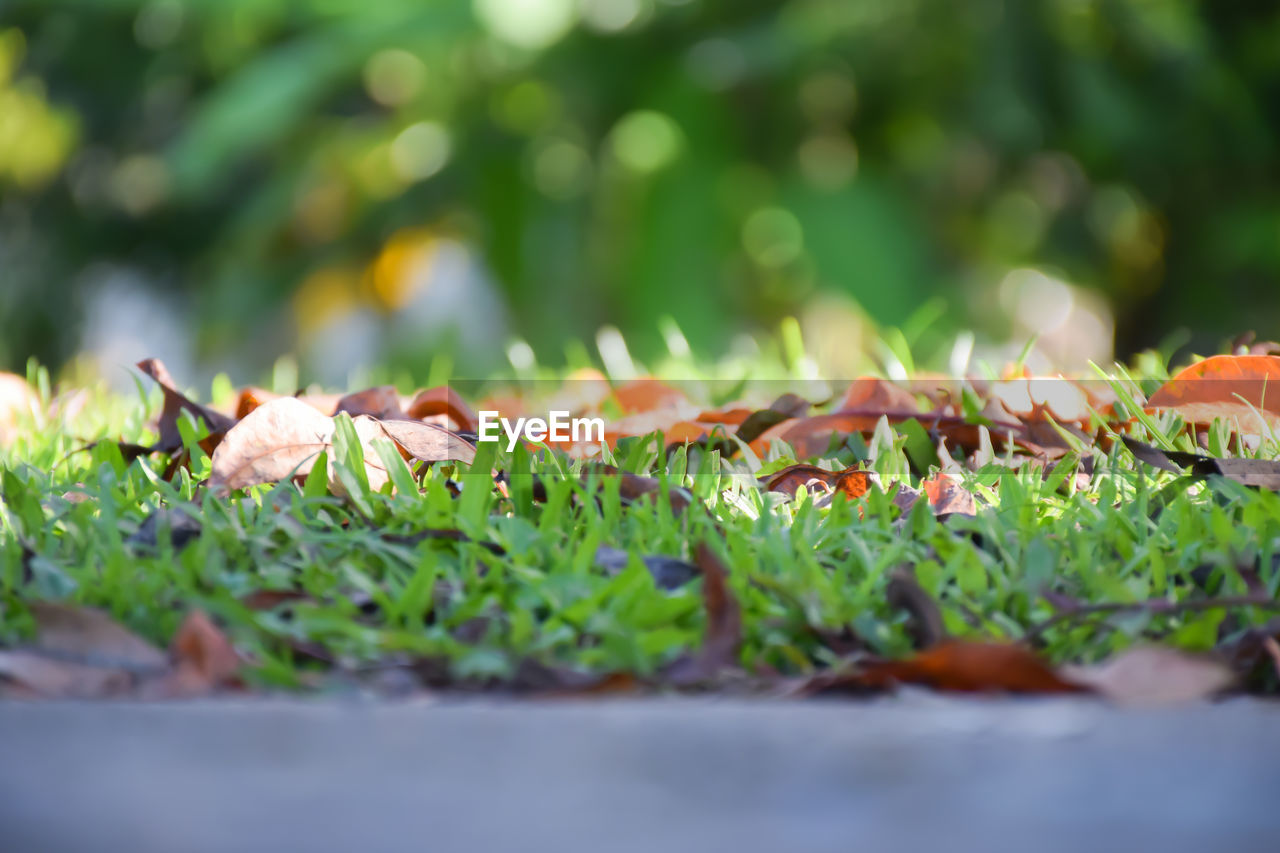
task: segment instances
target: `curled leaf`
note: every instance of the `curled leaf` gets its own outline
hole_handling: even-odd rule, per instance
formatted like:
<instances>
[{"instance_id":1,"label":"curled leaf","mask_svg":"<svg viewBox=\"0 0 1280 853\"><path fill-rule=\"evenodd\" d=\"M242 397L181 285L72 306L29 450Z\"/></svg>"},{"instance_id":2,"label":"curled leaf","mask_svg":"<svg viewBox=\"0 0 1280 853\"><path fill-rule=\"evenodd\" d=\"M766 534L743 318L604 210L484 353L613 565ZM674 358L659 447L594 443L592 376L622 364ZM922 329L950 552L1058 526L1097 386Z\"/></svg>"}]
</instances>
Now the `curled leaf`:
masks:
<instances>
[{"instance_id":1,"label":"curled leaf","mask_svg":"<svg viewBox=\"0 0 1280 853\"><path fill-rule=\"evenodd\" d=\"M235 423L235 419L192 401L177 389L172 378L162 362L151 357L137 363L137 368L158 383L164 395L164 405L158 423L159 439L152 449L168 453L181 449L183 445L178 426L178 420L182 411L186 411L207 424L212 437L225 433Z\"/></svg>"},{"instance_id":2,"label":"curled leaf","mask_svg":"<svg viewBox=\"0 0 1280 853\"><path fill-rule=\"evenodd\" d=\"M478 428L478 418L474 411L450 386L439 386L420 391L405 409L405 414L414 419L423 419L434 416L445 416L452 420L459 431L475 433Z\"/></svg>"}]
</instances>

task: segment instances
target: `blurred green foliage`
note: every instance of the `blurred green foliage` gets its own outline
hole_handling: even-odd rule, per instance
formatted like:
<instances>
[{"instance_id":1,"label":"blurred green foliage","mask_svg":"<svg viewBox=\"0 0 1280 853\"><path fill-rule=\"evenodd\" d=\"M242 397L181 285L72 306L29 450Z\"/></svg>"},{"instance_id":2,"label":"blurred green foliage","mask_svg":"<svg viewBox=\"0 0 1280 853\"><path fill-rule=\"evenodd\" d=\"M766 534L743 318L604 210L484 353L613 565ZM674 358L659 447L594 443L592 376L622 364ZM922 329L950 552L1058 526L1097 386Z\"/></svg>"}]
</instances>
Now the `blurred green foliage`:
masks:
<instances>
[{"instance_id":1,"label":"blurred green foliage","mask_svg":"<svg viewBox=\"0 0 1280 853\"><path fill-rule=\"evenodd\" d=\"M378 284L376 266L406 233L426 244L447 235L476 249L510 307L511 329L553 362L567 340L614 322L642 356L660 346L659 319L672 315L696 348L718 350L738 331L772 327L780 317L847 297L879 325L903 324L927 300L941 295L945 311L924 332L938 339L968 326L994 339L1020 332L1001 285L1011 271L1033 267L1100 297L1112 310L1120 352L1154 344L1178 325L1193 325L1202 343L1250 326L1269 336L1280 324L1280 192L1275 157L1280 104L1280 6L1262 2L1201 3L1194 0L707 0L7 0L0 14L0 363L16 364L32 354L57 365L80 345L78 323L95 270L126 268L183 297L201 355L245 349L266 360L292 348L330 307L361 303L389 316L405 301L394 275Z\"/></svg>"}]
</instances>

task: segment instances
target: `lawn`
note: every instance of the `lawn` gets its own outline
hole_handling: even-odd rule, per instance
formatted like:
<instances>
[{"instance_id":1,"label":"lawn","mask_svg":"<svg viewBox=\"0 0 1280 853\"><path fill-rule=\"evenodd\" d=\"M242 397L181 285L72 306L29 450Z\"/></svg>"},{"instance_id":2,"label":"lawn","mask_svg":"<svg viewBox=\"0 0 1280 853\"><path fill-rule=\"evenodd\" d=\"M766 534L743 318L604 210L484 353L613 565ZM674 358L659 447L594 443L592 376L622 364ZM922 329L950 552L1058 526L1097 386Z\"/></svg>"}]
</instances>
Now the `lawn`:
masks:
<instances>
[{"instance_id":1,"label":"lawn","mask_svg":"<svg viewBox=\"0 0 1280 853\"><path fill-rule=\"evenodd\" d=\"M215 463L256 414L248 411L212 456L211 425L194 404L180 411L141 373L135 395L51 383L47 372L33 365L26 378L35 399L0 432L0 689L11 695L127 694L147 680L102 634L121 628L200 667L206 636L235 648L232 669L196 682L208 689L396 696L425 689L533 694L714 690L765 695L877 691L903 680L959 689L1033 690L1095 684L1079 673L1151 645L1164 657L1129 664L1165 683L1207 666L1214 675L1193 696L1226 690L1277 692L1280 497L1268 479L1277 450L1266 406L1223 391L1213 404L1229 416L1233 396L1265 424L1251 436L1238 417L1192 423L1204 413L1149 402L1169 377L1164 364L1148 355L1137 364L1100 370L1080 381L1027 379L1016 365L936 391L936 380L819 382L787 365L666 365L681 381L635 383L616 376L533 372L485 383L453 383L418 419L452 427L475 457L445 459L363 431L369 418L307 410L331 426L324 450L291 457L283 474L228 477ZM608 423L611 443L589 460L578 449L474 441L454 408L487 398L525 404L557 398ZM47 665L99 666L130 674L103 687L67 687L24 675L33 655ZM221 378L186 395L224 413L276 404L268 391L242 391ZM382 419L407 417L413 389L401 383L357 398L365 406L380 394L392 402ZM1068 393L1084 399L1087 411L1066 419L1053 401ZM285 366L276 371L274 392L292 396L296 381ZM76 622L79 640L48 627L50 613ZM786 391L813 405L801 415L781 401ZM1044 667L1030 682L1015 673L1028 664ZM1212 459L1248 458L1241 472Z\"/></svg>"}]
</instances>

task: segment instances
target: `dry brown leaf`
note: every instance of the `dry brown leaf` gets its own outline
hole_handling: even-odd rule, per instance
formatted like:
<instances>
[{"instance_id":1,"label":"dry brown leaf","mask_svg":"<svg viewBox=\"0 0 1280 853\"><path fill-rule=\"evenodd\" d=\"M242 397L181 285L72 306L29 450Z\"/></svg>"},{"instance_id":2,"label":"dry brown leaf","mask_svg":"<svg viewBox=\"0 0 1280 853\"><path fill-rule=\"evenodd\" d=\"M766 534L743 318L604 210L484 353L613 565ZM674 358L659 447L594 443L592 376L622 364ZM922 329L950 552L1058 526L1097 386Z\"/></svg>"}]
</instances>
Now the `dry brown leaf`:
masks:
<instances>
[{"instance_id":1,"label":"dry brown leaf","mask_svg":"<svg viewBox=\"0 0 1280 853\"><path fill-rule=\"evenodd\" d=\"M124 669L94 666L53 657L35 651L0 649L0 681L8 681L25 688L41 698L90 699L121 695L133 688L134 676Z\"/></svg>"},{"instance_id":2,"label":"dry brown leaf","mask_svg":"<svg viewBox=\"0 0 1280 853\"><path fill-rule=\"evenodd\" d=\"M851 500L864 496L872 484L874 475L870 472L853 467L833 472L810 465L798 464L781 469L768 477L764 487L766 491L782 492L793 498L801 487L812 489L815 485L823 489L843 494Z\"/></svg>"},{"instance_id":3,"label":"dry brown leaf","mask_svg":"<svg viewBox=\"0 0 1280 853\"><path fill-rule=\"evenodd\" d=\"M421 461L460 461L469 463L474 460L476 449L471 443L443 427L419 421L387 420L381 422L382 429L396 444L412 457Z\"/></svg>"},{"instance_id":4,"label":"dry brown leaf","mask_svg":"<svg viewBox=\"0 0 1280 853\"><path fill-rule=\"evenodd\" d=\"M320 453L332 447L334 421L298 399L282 397L264 403L229 430L213 454L209 487L229 490L240 489L263 483L273 483L292 476L307 476Z\"/></svg>"},{"instance_id":5,"label":"dry brown leaf","mask_svg":"<svg viewBox=\"0 0 1280 853\"><path fill-rule=\"evenodd\" d=\"M91 608L59 603L35 601L27 604L37 625L36 650L84 664L114 667L139 672L164 669L169 659L163 652L119 624L104 612Z\"/></svg>"},{"instance_id":6,"label":"dry brown leaf","mask_svg":"<svg viewBox=\"0 0 1280 853\"><path fill-rule=\"evenodd\" d=\"M1158 706L1185 703L1205 699L1230 687L1236 681L1233 672L1223 663L1211 657L1191 654L1167 647L1151 646L1136 646L1098 665L1062 667L1062 675L1071 682L1088 687L1121 705Z\"/></svg>"},{"instance_id":7,"label":"dry brown leaf","mask_svg":"<svg viewBox=\"0 0 1280 853\"><path fill-rule=\"evenodd\" d=\"M855 675L860 687L886 687L895 682L924 685L938 690L958 692L1069 693L1088 692L1089 688L1062 678L1029 649L1016 645L949 640L938 644L904 660L870 662Z\"/></svg>"},{"instance_id":8,"label":"dry brown leaf","mask_svg":"<svg viewBox=\"0 0 1280 853\"><path fill-rule=\"evenodd\" d=\"M365 415L379 419L400 418L406 417L402 411L400 397L394 386L381 386L345 395L338 401L334 413L345 412L352 416Z\"/></svg>"},{"instance_id":9,"label":"dry brown leaf","mask_svg":"<svg viewBox=\"0 0 1280 853\"><path fill-rule=\"evenodd\" d=\"M230 642L202 610L194 610L187 615L171 642L171 653L174 669L167 677L153 687L154 692L167 696L189 696L206 694L218 688L238 683L240 660Z\"/></svg>"},{"instance_id":10,"label":"dry brown leaf","mask_svg":"<svg viewBox=\"0 0 1280 853\"><path fill-rule=\"evenodd\" d=\"M931 478L922 482L920 486L937 515L950 515L954 514L972 516L976 515L976 506L974 496L962 486L958 478L945 472L941 472Z\"/></svg>"},{"instance_id":11,"label":"dry brown leaf","mask_svg":"<svg viewBox=\"0 0 1280 853\"><path fill-rule=\"evenodd\" d=\"M226 432L235 423L234 419L217 411L193 402L178 390L172 378L163 364L157 359L151 358L138 362L136 367L160 385L164 396L164 405L158 421L159 438L153 449L167 453L171 453L182 448L182 439L178 427L178 420L182 411L186 410L198 419L204 420L210 431L210 447L217 443L217 437Z\"/></svg>"}]
</instances>

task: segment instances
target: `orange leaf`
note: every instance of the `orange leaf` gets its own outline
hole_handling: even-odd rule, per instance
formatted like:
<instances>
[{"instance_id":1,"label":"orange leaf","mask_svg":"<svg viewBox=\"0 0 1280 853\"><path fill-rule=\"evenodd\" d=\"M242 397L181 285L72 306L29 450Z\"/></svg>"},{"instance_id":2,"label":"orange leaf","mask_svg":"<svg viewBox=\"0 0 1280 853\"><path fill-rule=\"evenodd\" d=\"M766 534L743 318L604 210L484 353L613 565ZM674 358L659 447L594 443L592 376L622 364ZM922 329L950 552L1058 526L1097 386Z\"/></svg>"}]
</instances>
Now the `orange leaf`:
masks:
<instances>
[{"instance_id":1,"label":"orange leaf","mask_svg":"<svg viewBox=\"0 0 1280 853\"><path fill-rule=\"evenodd\" d=\"M940 471L936 476L921 482L921 486L936 514L941 515L951 514L976 515L976 507L973 495L965 489L953 475Z\"/></svg>"},{"instance_id":2,"label":"orange leaf","mask_svg":"<svg viewBox=\"0 0 1280 853\"><path fill-rule=\"evenodd\" d=\"M1239 419L1242 431L1252 434L1261 434L1263 426L1254 410L1272 427L1280 426L1280 356L1263 355L1223 356L1210 357L1182 370L1154 393L1148 402L1149 409L1164 409L1176 412L1188 423L1207 424L1216 418Z\"/></svg>"},{"instance_id":3,"label":"orange leaf","mask_svg":"<svg viewBox=\"0 0 1280 853\"><path fill-rule=\"evenodd\" d=\"M1032 652L1024 647L1006 644L969 642L952 640L936 645L906 660L875 662L865 666L860 681L867 687L885 686L893 682L924 685L938 690L964 692L1069 693L1089 692L1088 688L1064 680Z\"/></svg>"},{"instance_id":4,"label":"orange leaf","mask_svg":"<svg viewBox=\"0 0 1280 853\"><path fill-rule=\"evenodd\" d=\"M750 408L735 408L719 410L705 410L699 413L695 419L699 422L714 424L721 424L733 426L739 426L754 413Z\"/></svg>"},{"instance_id":5,"label":"orange leaf","mask_svg":"<svg viewBox=\"0 0 1280 853\"><path fill-rule=\"evenodd\" d=\"M230 642L203 611L193 610L185 618L172 641L172 653L177 666L188 668L210 687L221 685L235 679L240 667L240 660Z\"/></svg>"},{"instance_id":6,"label":"orange leaf","mask_svg":"<svg viewBox=\"0 0 1280 853\"><path fill-rule=\"evenodd\" d=\"M776 491L785 493L793 497L802 485L807 487L816 482L825 487L842 493L853 500L866 494L872 480L869 472L853 467L837 472L828 471L811 465L797 464L780 470L769 477L765 486L766 491Z\"/></svg>"},{"instance_id":7,"label":"orange leaf","mask_svg":"<svg viewBox=\"0 0 1280 853\"><path fill-rule=\"evenodd\" d=\"M235 408L235 416L237 420L241 420L261 405L273 399L277 399L281 395L256 387L245 387L239 394Z\"/></svg>"}]
</instances>

